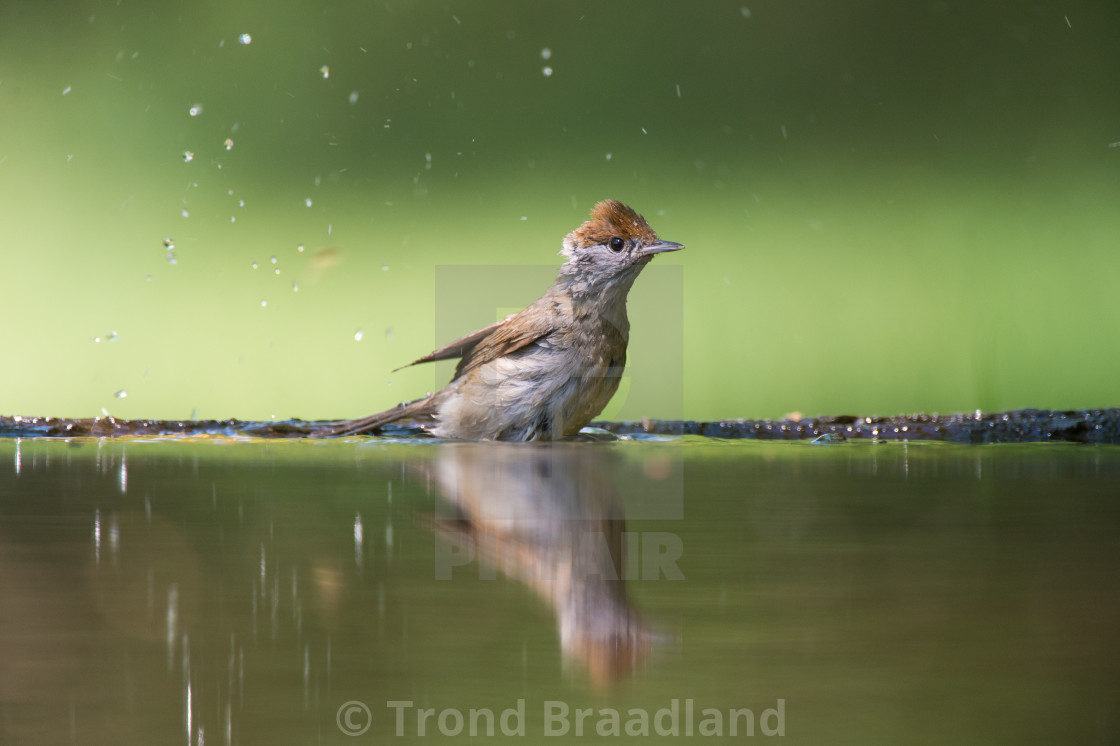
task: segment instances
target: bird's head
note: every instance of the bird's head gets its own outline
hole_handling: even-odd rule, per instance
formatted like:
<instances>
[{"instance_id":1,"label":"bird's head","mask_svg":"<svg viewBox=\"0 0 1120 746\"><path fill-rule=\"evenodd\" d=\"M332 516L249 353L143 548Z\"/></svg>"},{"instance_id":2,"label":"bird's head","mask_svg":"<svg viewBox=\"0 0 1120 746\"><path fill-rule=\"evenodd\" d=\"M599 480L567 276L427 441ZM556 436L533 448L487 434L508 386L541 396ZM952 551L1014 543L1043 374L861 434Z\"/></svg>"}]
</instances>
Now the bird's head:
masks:
<instances>
[{"instance_id":1,"label":"bird's head","mask_svg":"<svg viewBox=\"0 0 1120 746\"><path fill-rule=\"evenodd\" d=\"M591 212L591 219L565 237L560 254L568 258L561 268L558 281L564 281L573 293L601 293L616 289L625 294L642 268L657 254L684 248L681 244L660 240L643 217L626 205L615 200L604 200L595 205Z\"/></svg>"}]
</instances>

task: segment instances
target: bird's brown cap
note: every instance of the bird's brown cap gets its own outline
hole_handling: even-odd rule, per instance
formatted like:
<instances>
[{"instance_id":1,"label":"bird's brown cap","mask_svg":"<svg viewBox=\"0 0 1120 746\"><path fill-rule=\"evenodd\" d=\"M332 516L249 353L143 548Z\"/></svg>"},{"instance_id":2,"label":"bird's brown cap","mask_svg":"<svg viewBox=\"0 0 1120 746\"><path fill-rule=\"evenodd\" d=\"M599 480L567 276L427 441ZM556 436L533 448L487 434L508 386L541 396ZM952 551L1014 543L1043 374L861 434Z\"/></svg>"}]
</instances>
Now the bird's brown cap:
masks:
<instances>
[{"instance_id":1,"label":"bird's brown cap","mask_svg":"<svg viewBox=\"0 0 1120 746\"><path fill-rule=\"evenodd\" d=\"M657 236L643 217L628 206L616 200L605 200L596 204L591 211L591 219L573 232L572 236L577 244L583 246L601 245L607 243L610 238L617 236L627 240L641 241L646 243L658 241Z\"/></svg>"}]
</instances>

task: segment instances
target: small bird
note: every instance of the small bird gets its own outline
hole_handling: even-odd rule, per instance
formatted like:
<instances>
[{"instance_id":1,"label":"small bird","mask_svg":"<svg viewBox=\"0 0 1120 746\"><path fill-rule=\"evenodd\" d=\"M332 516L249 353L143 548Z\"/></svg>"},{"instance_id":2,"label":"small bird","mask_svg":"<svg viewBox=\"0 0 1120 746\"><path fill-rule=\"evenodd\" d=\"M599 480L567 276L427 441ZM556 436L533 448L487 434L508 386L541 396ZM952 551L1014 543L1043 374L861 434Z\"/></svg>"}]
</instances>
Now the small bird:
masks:
<instances>
[{"instance_id":1,"label":"small bird","mask_svg":"<svg viewBox=\"0 0 1120 746\"><path fill-rule=\"evenodd\" d=\"M380 413L319 428L313 436L349 435L372 432L390 423L411 419L437 438L518 441L551 440L574 435L600 413L617 390L625 366L629 329L626 307L627 294L638 275L656 254L683 249L681 244L660 240L642 216L617 200L596 203L587 222L564 237L561 254L567 258L552 286L536 302L515 314L454 341L407 365L459 358L453 379L439 391Z\"/></svg>"}]
</instances>

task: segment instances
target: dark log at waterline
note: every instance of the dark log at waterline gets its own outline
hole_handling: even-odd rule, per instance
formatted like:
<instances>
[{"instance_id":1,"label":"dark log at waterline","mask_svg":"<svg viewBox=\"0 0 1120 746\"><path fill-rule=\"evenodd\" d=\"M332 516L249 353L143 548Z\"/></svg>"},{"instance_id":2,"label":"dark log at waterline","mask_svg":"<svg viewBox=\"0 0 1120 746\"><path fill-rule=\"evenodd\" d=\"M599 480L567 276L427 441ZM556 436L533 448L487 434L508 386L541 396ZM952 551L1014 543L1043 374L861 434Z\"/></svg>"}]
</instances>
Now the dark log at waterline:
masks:
<instances>
[{"instance_id":1,"label":"dark log at waterline","mask_svg":"<svg viewBox=\"0 0 1120 746\"><path fill-rule=\"evenodd\" d=\"M796 440L822 439L825 443L851 439L886 441L938 441L979 444L1000 443L1066 442L1101 444L1120 444L1120 408L1060 411L1028 409L1005 412L940 415L921 414L875 417L845 415L783 420L727 420L703 422L675 420L644 420L640 422L597 422L592 425L618 435L693 435L725 439ZM295 420L260 422L236 420L123 420L111 416L80 419L44 417L0 416L0 437L44 437L51 438L153 436L195 436L206 435L272 438L302 438L324 422ZM398 437L422 437L422 431L414 427L396 425L385 427L383 435Z\"/></svg>"},{"instance_id":2,"label":"dark log at waterline","mask_svg":"<svg viewBox=\"0 0 1120 746\"><path fill-rule=\"evenodd\" d=\"M794 440L819 439L828 440L855 439L889 441L940 441L977 444L1002 443L1067 442L1106 444L1120 444L1120 408L1059 411L1027 409L1004 412L939 415L933 414L918 414L883 417L831 416L793 420L727 420L707 422L660 420L618 423L593 423L597 426L616 434L696 435L728 439Z\"/></svg>"}]
</instances>

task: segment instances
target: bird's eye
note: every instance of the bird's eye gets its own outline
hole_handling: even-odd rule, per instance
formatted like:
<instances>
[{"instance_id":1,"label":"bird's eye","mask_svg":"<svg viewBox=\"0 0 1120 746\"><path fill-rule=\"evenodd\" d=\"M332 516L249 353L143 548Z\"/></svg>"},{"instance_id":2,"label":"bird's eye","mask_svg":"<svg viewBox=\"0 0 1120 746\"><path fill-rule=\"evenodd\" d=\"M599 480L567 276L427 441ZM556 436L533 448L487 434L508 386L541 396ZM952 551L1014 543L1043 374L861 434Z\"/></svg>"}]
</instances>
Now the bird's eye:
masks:
<instances>
[{"instance_id":1,"label":"bird's eye","mask_svg":"<svg viewBox=\"0 0 1120 746\"><path fill-rule=\"evenodd\" d=\"M608 243L610 249L615 252L618 252L622 250L624 246L624 242L621 238L616 236L611 238Z\"/></svg>"}]
</instances>

